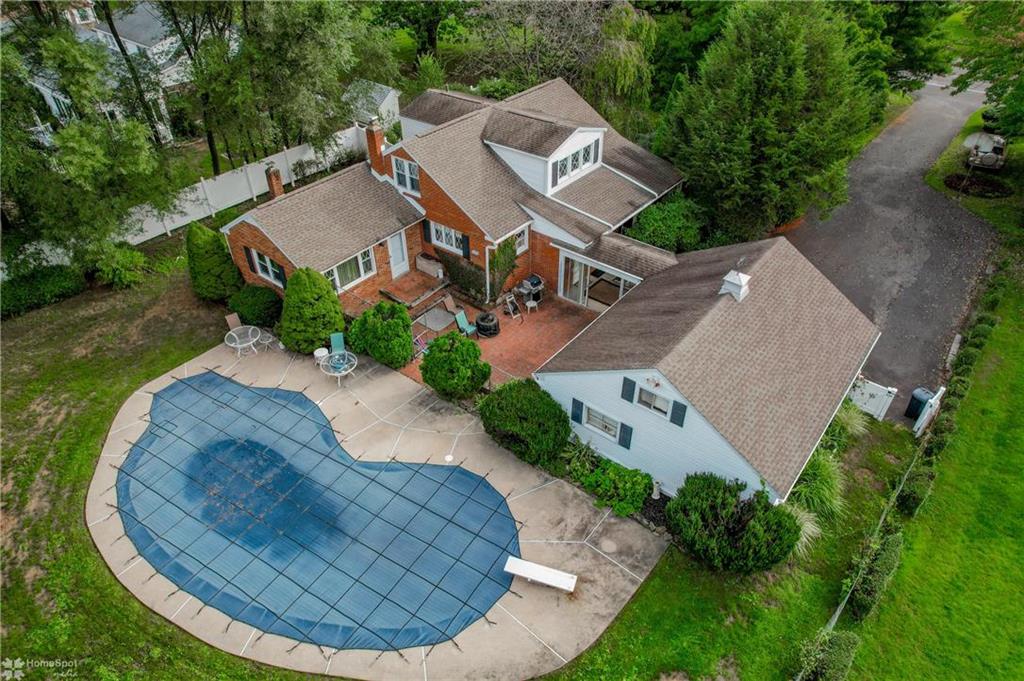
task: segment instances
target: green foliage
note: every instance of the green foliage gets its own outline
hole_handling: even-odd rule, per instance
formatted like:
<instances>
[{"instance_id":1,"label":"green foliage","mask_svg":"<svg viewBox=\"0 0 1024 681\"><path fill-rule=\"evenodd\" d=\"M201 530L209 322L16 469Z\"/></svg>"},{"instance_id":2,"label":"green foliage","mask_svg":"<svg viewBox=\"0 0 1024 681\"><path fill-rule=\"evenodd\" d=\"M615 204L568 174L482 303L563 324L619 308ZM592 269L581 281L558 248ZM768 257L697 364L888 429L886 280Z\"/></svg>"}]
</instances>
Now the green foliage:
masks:
<instances>
[{"instance_id":1,"label":"green foliage","mask_svg":"<svg viewBox=\"0 0 1024 681\"><path fill-rule=\"evenodd\" d=\"M187 229L186 238L186 247L188 267L193 289L197 296L205 300L224 301L242 287L242 276L231 258L224 235L214 231L198 223L191 223Z\"/></svg>"},{"instance_id":2,"label":"green foliage","mask_svg":"<svg viewBox=\"0 0 1024 681\"><path fill-rule=\"evenodd\" d=\"M339 299L324 274L309 268L300 268L293 273L287 282L281 318L277 332L280 340L290 350L303 354L311 354L315 349L327 346L331 333L343 331L345 326Z\"/></svg>"},{"instance_id":3,"label":"green foliage","mask_svg":"<svg viewBox=\"0 0 1024 681\"><path fill-rule=\"evenodd\" d=\"M491 376L491 365L480 360L481 353L478 343L453 330L432 340L420 366L420 371L425 383L433 388L438 394L447 399L465 399L480 391Z\"/></svg>"},{"instance_id":4,"label":"green foliage","mask_svg":"<svg viewBox=\"0 0 1024 681\"><path fill-rule=\"evenodd\" d=\"M147 260L143 253L129 246L110 243L105 243L93 251L90 258L92 266L95 270L97 279L100 283L112 286L116 289L124 289L133 287L143 281Z\"/></svg>"},{"instance_id":5,"label":"green foliage","mask_svg":"<svg viewBox=\"0 0 1024 681\"><path fill-rule=\"evenodd\" d=\"M976 361L980 355L980 351L976 348L966 347L959 351L954 360L952 367L954 375L960 376L970 374Z\"/></svg>"},{"instance_id":6,"label":"green foliage","mask_svg":"<svg viewBox=\"0 0 1024 681\"><path fill-rule=\"evenodd\" d=\"M860 643L860 637L853 631L821 631L815 638L804 643L801 649L801 680L806 681L842 681L846 679Z\"/></svg>"},{"instance_id":7,"label":"green foliage","mask_svg":"<svg viewBox=\"0 0 1024 681\"><path fill-rule=\"evenodd\" d=\"M283 305L282 299L273 289L263 286L245 285L228 299L228 308L237 313L243 323L260 327L273 328L280 319Z\"/></svg>"},{"instance_id":8,"label":"green foliage","mask_svg":"<svg viewBox=\"0 0 1024 681\"><path fill-rule=\"evenodd\" d=\"M867 126L868 101L846 48L845 23L829 6L818 3L745 3L732 6L721 36L706 52L696 77L678 76L654 143L654 151L671 159L684 175L684 193L707 211L712 231L721 230L738 239L759 238L769 229L800 215L811 204L825 211L846 199L846 161L854 149L855 137Z\"/></svg>"},{"instance_id":9,"label":"green foliage","mask_svg":"<svg viewBox=\"0 0 1024 681\"><path fill-rule=\"evenodd\" d=\"M496 296L502 292L509 275L515 270L517 257L515 239L511 237L501 242L494 252L490 259L491 292L492 296Z\"/></svg>"},{"instance_id":10,"label":"green foliage","mask_svg":"<svg viewBox=\"0 0 1024 681\"><path fill-rule=\"evenodd\" d=\"M421 54L417 59L417 73L416 78L410 89L414 93L421 93L429 89L438 89L444 87L447 80L447 76L442 65L437 60L435 57L429 54Z\"/></svg>"},{"instance_id":11,"label":"green foliage","mask_svg":"<svg viewBox=\"0 0 1024 681\"><path fill-rule=\"evenodd\" d=\"M49 265L33 269L24 274L0 282L0 317L7 319L73 296L85 290L87 286L85 276L79 268L69 265Z\"/></svg>"},{"instance_id":12,"label":"green foliage","mask_svg":"<svg viewBox=\"0 0 1024 681\"><path fill-rule=\"evenodd\" d=\"M600 458L596 465L588 474L577 480L587 491L595 496L599 506L610 506L616 515L626 517L641 512L645 498L652 492L652 478L648 473L628 468L608 459Z\"/></svg>"},{"instance_id":13,"label":"green foliage","mask_svg":"<svg viewBox=\"0 0 1024 681\"><path fill-rule=\"evenodd\" d=\"M843 494L845 484L842 467L838 459L826 451L819 448L815 450L801 474L790 495L791 500L828 522L834 522L842 516L845 505Z\"/></svg>"},{"instance_id":14,"label":"green foliage","mask_svg":"<svg viewBox=\"0 0 1024 681\"><path fill-rule=\"evenodd\" d=\"M922 454L927 461L936 461L948 445L950 437L948 433L931 433L926 441L922 450Z\"/></svg>"},{"instance_id":15,"label":"green foliage","mask_svg":"<svg viewBox=\"0 0 1024 681\"><path fill-rule=\"evenodd\" d=\"M525 89L517 83L506 78L500 77L494 78L485 78L480 80L477 84L477 92L481 96L497 100L503 100Z\"/></svg>"},{"instance_id":16,"label":"green foliage","mask_svg":"<svg viewBox=\"0 0 1024 681\"><path fill-rule=\"evenodd\" d=\"M435 253L437 258L441 263L446 276L453 286L475 302L483 303L485 298L485 275L483 269L464 258L437 249Z\"/></svg>"},{"instance_id":17,"label":"green foliage","mask_svg":"<svg viewBox=\"0 0 1024 681\"><path fill-rule=\"evenodd\" d=\"M881 598L898 566L903 544L903 532L895 532L884 537L876 544L870 545L854 565L854 573L861 571L860 577L854 584L847 605L847 610L855 621L861 621L870 615Z\"/></svg>"},{"instance_id":18,"label":"green foliage","mask_svg":"<svg viewBox=\"0 0 1024 681\"><path fill-rule=\"evenodd\" d=\"M391 301L382 301L365 311L353 321L346 340L353 351L369 355L382 364L398 370L412 359L414 353L411 329L411 320L405 306Z\"/></svg>"},{"instance_id":19,"label":"green foliage","mask_svg":"<svg viewBox=\"0 0 1024 681\"><path fill-rule=\"evenodd\" d=\"M836 414L835 419L840 427L851 437L859 437L863 435L868 431L870 422L868 415L854 404L849 398L845 398Z\"/></svg>"},{"instance_id":20,"label":"green foliage","mask_svg":"<svg viewBox=\"0 0 1024 681\"><path fill-rule=\"evenodd\" d=\"M648 207L639 214L634 225L627 230L627 236L672 252L682 252L697 249L701 242L702 212L699 206L686 198L680 193L676 192L663 200Z\"/></svg>"},{"instance_id":21,"label":"green foliage","mask_svg":"<svg viewBox=\"0 0 1024 681\"><path fill-rule=\"evenodd\" d=\"M669 3L651 8L657 27L656 41L651 57L653 69L653 97L655 105L661 109L670 91L676 76L680 72L690 74L695 72L700 59L715 38L720 34L731 3L698 0L684 3Z\"/></svg>"},{"instance_id":22,"label":"green foliage","mask_svg":"<svg viewBox=\"0 0 1024 681\"><path fill-rule=\"evenodd\" d=\"M983 342L990 337L994 327L989 324L975 324L970 330L969 335L969 339L972 340L978 339Z\"/></svg>"},{"instance_id":23,"label":"green foliage","mask_svg":"<svg viewBox=\"0 0 1024 681\"><path fill-rule=\"evenodd\" d=\"M907 517L913 517L930 494L936 477L936 472L933 467L918 465L908 475L902 488L896 498L896 508Z\"/></svg>"},{"instance_id":24,"label":"green foliage","mask_svg":"<svg viewBox=\"0 0 1024 681\"><path fill-rule=\"evenodd\" d=\"M947 73L951 65L951 57L943 24L949 15L956 11L957 2L907 2L886 3L884 39L892 48L891 55L886 63L886 70L891 87L907 91L918 89L934 74Z\"/></svg>"},{"instance_id":25,"label":"green foliage","mask_svg":"<svg viewBox=\"0 0 1024 681\"><path fill-rule=\"evenodd\" d=\"M962 399L967 393L970 388L971 382L969 378L962 376L952 377L947 386L947 393L950 397L954 397Z\"/></svg>"},{"instance_id":26,"label":"green foliage","mask_svg":"<svg viewBox=\"0 0 1024 681\"><path fill-rule=\"evenodd\" d=\"M885 68L895 55L890 40L884 35L886 28L886 16L889 10L886 4L865 0L857 0L850 2L836 3L835 8L850 19L846 26L847 44L851 54L851 62L857 71L859 82L868 95L871 120L881 121L890 91L889 78Z\"/></svg>"},{"instance_id":27,"label":"green foliage","mask_svg":"<svg viewBox=\"0 0 1024 681\"><path fill-rule=\"evenodd\" d=\"M433 2L382 2L374 5L375 20L392 28L408 30L416 41L417 47L417 55L421 56L427 53L437 54L438 38L453 33L471 5L457 0L440 0Z\"/></svg>"},{"instance_id":28,"label":"green foliage","mask_svg":"<svg viewBox=\"0 0 1024 681\"><path fill-rule=\"evenodd\" d=\"M589 444L581 440L573 433L562 455L566 465L569 476L574 480L580 482L596 468L600 458Z\"/></svg>"},{"instance_id":29,"label":"green foliage","mask_svg":"<svg viewBox=\"0 0 1024 681\"><path fill-rule=\"evenodd\" d=\"M500 445L511 451L526 462L540 466L559 475L565 470L561 456L569 440L571 430L568 416L559 404L532 379L510 381L500 386L480 401L479 414L486 432Z\"/></svg>"},{"instance_id":30,"label":"green foliage","mask_svg":"<svg viewBox=\"0 0 1024 681\"><path fill-rule=\"evenodd\" d=\"M771 503L766 492L759 490L746 499L739 498L747 484L737 480L730 482L709 472L688 476L666 509L670 531L695 556L713 568L746 574L767 570L791 554L802 532L794 515L784 508Z\"/></svg>"}]
</instances>

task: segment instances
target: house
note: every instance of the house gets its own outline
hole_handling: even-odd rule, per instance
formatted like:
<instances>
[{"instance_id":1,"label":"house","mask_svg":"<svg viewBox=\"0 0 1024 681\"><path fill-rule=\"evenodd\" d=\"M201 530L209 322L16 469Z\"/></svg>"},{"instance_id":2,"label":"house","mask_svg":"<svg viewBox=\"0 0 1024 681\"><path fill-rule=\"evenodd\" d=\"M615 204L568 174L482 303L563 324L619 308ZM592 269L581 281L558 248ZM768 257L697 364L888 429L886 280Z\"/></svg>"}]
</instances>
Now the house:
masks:
<instances>
[{"instance_id":1,"label":"house","mask_svg":"<svg viewBox=\"0 0 1024 681\"><path fill-rule=\"evenodd\" d=\"M344 100L352 107L354 120L363 126L369 125L375 118L387 131L395 123L399 121L399 100L400 92L396 89L383 84L363 79L356 79L349 87L344 96Z\"/></svg>"},{"instance_id":2,"label":"house","mask_svg":"<svg viewBox=\"0 0 1024 681\"><path fill-rule=\"evenodd\" d=\"M288 273L297 267L315 267L331 280L345 304L353 299L371 300L412 269L432 278L441 270L436 259L444 254L486 271L494 251L507 239L515 242L517 261L509 285L532 273L541 276L550 292L576 305L603 310L650 274L675 264L674 255L618 234L636 214L676 187L681 178L673 166L622 137L562 79L556 79L500 101L436 90L426 91L401 112L403 140L388 147L378 121L365 128L368 162L283 196L275 194L275 180L269 182L273 199L224 227L236 263L252 280L283 290L283 278L266 272ZM486 298L494 301L501 292L491 290L487 280ZM379 214L379 224L366 224Z\"/></svg>"},{"instance_id":3,"label":"house","mask_svg":"<svg viewBox=\"0 0 1024 681\"><path fill-rule=\"evenodd\" d=\"M672 495L690 473L708 472L747 483L748 493L763 487L775 502L785 500L880 335L878 329L839 290L783 237L682 254L677 263L646 278L535 372L535 379L570 413L573 431L603 455L626 466L647 471Z\"/></svg>"}]
</instances>

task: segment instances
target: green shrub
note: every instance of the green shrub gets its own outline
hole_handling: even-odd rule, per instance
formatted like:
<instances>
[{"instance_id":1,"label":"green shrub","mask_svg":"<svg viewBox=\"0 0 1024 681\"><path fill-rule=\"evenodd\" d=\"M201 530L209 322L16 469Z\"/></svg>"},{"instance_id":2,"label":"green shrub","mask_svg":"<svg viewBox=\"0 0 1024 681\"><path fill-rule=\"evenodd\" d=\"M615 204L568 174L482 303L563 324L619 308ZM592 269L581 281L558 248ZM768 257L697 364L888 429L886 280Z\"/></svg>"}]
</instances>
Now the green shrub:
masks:
<instances>
[{"instance_id":1,"label":"green shrub","mask_svg":"<svg viewBox=\"0 0 1024 681\"><path fill-rule=\"evenodd\" d=\"M998 317L993 314L987 312L976 315L973 321L974 326L982 324L994 327L998 324Z\"/></svg>"},{"instance_id":2,"label":"green shrub","mask_svg":"<svg viewBox=\"0 0 1024 681\"><path fill-rule=\"evenodd\" d=\"M999 306L1002 299L1002 295L1001 291L989 291L980 299L980 307L987 312L994 312Z\"/></svg>"},{"instance_id":3,"label":"green shrub","mask_svg":"<svg viewBox=\"0 0 1024 681\"><path fill-rule=\"evenodd\" d=\"M908 475L896 499L896 506L906 517L913 517L930 494L936 475L935 469L930 466L916 466Z\"/></svg>"},{"instance_id":4,"label":"green shrub","mask_svg":"<svg viewBox=\"0 0 1024 681\"><path fill-rule=\"evenodd\" d=\"M994 327L989 324L979 323L971 327L969 337L972 340L977 339L987 340L993 331Z\"/></svg>"},{"instance_id":5,"label":"green shrub","mask_svg":"<svg viewBox=\"0 0 1024 681\"><path fill-rule=\"evenodd\" d=\"M474 301L482 302L486 295L484 270L464 258L436 249L436 255L444 270L446 276L453 286Z\"/></svg>"},{"instance_id":6,"label":"green shrub","mask_svg":"<svg viewBox=\"0 0 1024 681\"><path fill-rule=\"evenodd\" d=\"M569 475L572 479L581 484L584 479L597 467L600 459L589 443L581 441L576 435L572 434L569 442L562 455L566 463Z\"/></svg>"},{"instance_id":7,"label":"green shrub","mask_svg":"<svg viewBox=\"0 0 1024 681\"><path fill-rule=\"evenodd\" d=\"M969 375L980 354L980 349L969 347L965 347L958 352L952 366L954 375Z\"/></svg>"},{"instance_id":8,"label":"green shrub","mask_svg":"<svg viewBox=\"0 0 1024 681\"><path fill-rule=\"evenodd\" d=\"M571 430L568 416L559 404L532 379L510 381L500 386L480 402L479 413L486 432L500 445L511 451L526 462L540 466L557 475L563 475L565 466L561 456L569 440Z\"/></svg>"},{"instance_id":9,"label":"green shrub","mask_svg":"<svg viewBox=\"0 0 1024 681\"><path fill-rule=\"evenodd\" d=\"M962 376L957 377L953 377L949 382L947 386L947 396L963 399L966 395L970 388L971 383L969 378Z\"/></svg>"},{"instance_id":10,"label":"green shrub","mask_svg":"<svg viewBox=\"0 0 1024 681\"><path fill-rule=\"evenodd\" d=\"M949 434L945 433L933 433L929 434L928 438L924 445L922 453L926 460L936 460L948 445L949 439Z\"/></svg>"},{"instance_id":11,"label":"green shrub","mask_svg":"<svg viewBox=\"0 0 1024 681\"><path fill-rule=\"evenodd\" d=\"M409 363L414 353L411 329L411 320L405 306L391 301L382 301L365 311L352 322L347 339L347 343L353 351L369 355L382 364L397 369Z\"/></svg>"},{"instance_id":12,"label":"green shrub","mask_svg":"<svg viewBox=\"0 0 1024 681\"><path fill-rule=\"evenodd\" d=\"M930 427L931 434L941 434L950 435L956 431L956 424L952 412L948 412L944 410L935 417Z\"/></svg>"},{"instance_id":13,"label":"green shrub","mask_svg":"<svg viewBox=\"0 0 1024 681\"><path fill-rule=\"evenodd\" d=\"M480 360L481 352L477 343L458 332L453 331L432 340L420 366L420 370L423 380L445 399L464 399L476 393L485 385L491 374L491 365Z\"/></svg>"},{"instance_id":14,"label":"green shrub","mask_svg":"<svg viewBox=\"0 0 1024 681\"><path fill-rule=\"evenodd\" d=\"M800 537L800 526L794 515L784 508L771 503L766 492L759 490L745 500L740 497L747 484L737 480L732 482L710 473L689 475L673 500L666 507L669 528L689 551L713 568L747 574L768 569L789 556Z\"/></svg>"},{"instance_id":15,"label":"green shrub","mask_svg":"<svg viewBox=\"0 0 1024 681\"><path fill-rule=\"evenodd\" d=\"M944 411L948 413L955 413L959 408L961 400L955 396L949 395L947 390L947 394L943 398L941 404Z\"/></svg>"},{"instance_id":16,"label":"green shrub","mask_svg":"<svg viewBox=\"0 0 1024 681\"><path fill-rule=\"evenodd\" d=\"M829 632L823 632L802 646L801 655L801 681L843 681L847 676L860 643L860 637L855 632L834 630Z\"/></svg>"},{"instance_id":17,"label":"green shrub","mask_svg":"<svg viewBox=\"0 0 1024 681\"><path fill-rule=\"evenodd\" d=\"M677 192L667 198L644 209L637 217L634 225L628 229L627 236L632 238L672 252L695 250L701 243L702 211L696 204Z\"/></svg>"},{"instance_id":18,"label":"green shrub","mask_svg":"<svg viewBox=\"0 0 1024 681\"><path fill-rule=\"evenodd\" d=\"M869 416L848 398L846 397L840 406L834 419L843 430L848 437L859 437L865 434L868 430L870 425Z\"/></svg>"},{"instance_id":19,"label":"green shrub","mask_svg":"<svg viewBox=\"0 0 1024 681\"><path fill-rule=\"evenodd\" d=\"M191 223L186 234L186 246L188 267L193 289L197 296L205 300L220 301L226 300L242 286L242 278L230 255L224 236L198 223Z\"/></svg>"},{"instance_id":20,"label":"green shrub","mask_svg":"<svg viewBox=\"0 0 1024 681\"><path fill-rule=\"evenodd\" d=\"M46 265L9 279L0 283L0 317L6 319L65 299L84 291L88 286L82 270L70 265Z\"/></svg>"},{"instance_id":21,"label":"green shrub","mask_svg":"<svg viewBox=\"0 0 1024 681\"><path fill-rule=\"evenodd\" d=\"M596 497L599 506L610 506L616 515L624 517L639 513L647 496L651 493L653 482L650 475L642 471L628 468L608 459L601 458L593 469L578 481L587 491Z\"/></svg>"},{"instance_id":22,"label":"green shrub","mask_svg":"<svg viewBox=\"0 0 1024 681\"><path fill-rule=\"evenodd\" d=\"M903 533L898 531L884 537L876 546L870 546L854 566L855 571L862 570L861 577L854 585L847 604L851 617L858 621L865 619L873 610L882 596L898 566L903 542Z\"/></svg>"},{"instance_id":23,"label":"green shrub","mask_svg":"<svg viewBox=\"0 0 1024 681\"><path fill-rule=\"evenodd\" d=\"M278 337L289 350L308 355L318 348L325 347L332 333L344 330L344 320L339 300L331 285L321 272L307 268L300 268L288 279L280 322L278 326Z\"/></svg>"},{"instance_id":24,"label":"green shrub","mask_svg":"<svg viewBox=\"0 0 1024 681\"><path fill-rule=\"evenodd\" d=\"M975 349L980 351L984 346L987 339L983 337L977 337L972 335L967 337L962 347L967 348Z\"/></svg>"},{"instance_id":25,"label":"green shrub","mask_svg":"<svg viewBox=\"0 0 1024 681\"><path fill-rule=\"evenodd\" d=\"M842 469L836 457L821 449L816 449L801 474L791 493L791 499L805 509L815 514L826 522L836 521L842 514L845 504L843 496L844 481Z\"/></svg>"},{"instance_id":26,"label":"green shrub","mask_svg":"<svg viewBox=\"0 0 1024 681\"><path fill-rule=\"evenodd\" d=\"M116 289L127 289L143 282L147 260L143 253L129 246L107 243L91 254L92 266L95 271L97 281L102 284L109 285Z\"/></svg>"},{"instance_id":27,"label":"green shrub","mask_svg":"<svg viewBox=\"0 0 1024 681\"><path fill-rule=\"evenodd\" d=\"M513 81L503 77L481 79L477 84L477 89L480 96L498 100L503 100L525 89L524 87Z\"/></svg>"},{"instance_id":28,"label":"green shrub","mask_svg":"<svg viewBox=\"0 0 1024 681\"><path fill-rule=\"evenodd\" d=\"M245 285L228 299L228 308L238 314L243 323L261 327L274 328L281 316L283 302L279 295L272 289L268 287L251 285Z\"/></svg>"}]
</instances>

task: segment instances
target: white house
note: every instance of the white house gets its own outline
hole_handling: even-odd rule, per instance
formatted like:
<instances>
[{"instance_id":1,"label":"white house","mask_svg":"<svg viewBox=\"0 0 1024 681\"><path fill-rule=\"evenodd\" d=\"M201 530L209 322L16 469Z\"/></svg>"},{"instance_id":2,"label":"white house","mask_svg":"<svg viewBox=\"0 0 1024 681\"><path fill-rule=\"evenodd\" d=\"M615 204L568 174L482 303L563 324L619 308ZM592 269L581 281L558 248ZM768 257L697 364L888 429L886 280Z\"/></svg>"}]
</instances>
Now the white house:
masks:
<instances>
[{"instance_id":1,"label":"white house","mask_svg":"<svg viewBox=\"0 0 1024 681\"><path fill-rule=\"evenodd\" d=\"M773 501L785 500L880 335L876 327L783 237L683 254L676 265L645 278L540 368L533 376L570 413L573 431L603 455L626 466L647 471L672 495L690 473L709 472L748 483L748 493L764 487Z\"/></svg>"},{"instance_id":2,"label":"white house","mask_svg":"<svg viewBox=\"0 0 1024 681\"><path fill-rule=\"evenodd\" d=\"M400 91L387 85L363 79L356 79L349 87L344 96L344 100L351 105L356 122L364 126L369 124L375 117L385 130L391 127L399 118L399 101Z\"/></svg>"}]
</instances>

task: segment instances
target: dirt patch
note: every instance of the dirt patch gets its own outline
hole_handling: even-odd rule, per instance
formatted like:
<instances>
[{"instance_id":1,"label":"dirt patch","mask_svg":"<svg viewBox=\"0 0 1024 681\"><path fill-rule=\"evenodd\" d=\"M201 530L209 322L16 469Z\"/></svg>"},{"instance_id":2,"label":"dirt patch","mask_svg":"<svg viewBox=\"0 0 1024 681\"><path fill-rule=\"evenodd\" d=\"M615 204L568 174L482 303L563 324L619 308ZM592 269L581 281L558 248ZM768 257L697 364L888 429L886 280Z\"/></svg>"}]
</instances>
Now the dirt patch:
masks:
<instances>
[{"instance_id":1,"label":"dirt patch","mask_svg":"<svg viewBox=\"0 0 1024 681\"><path fill-rule=\"evenodd\" d=\"M987 174L976 172L971 174L955 173L946 176L943 181L944 185L948 188L967 195L982 198L1005 198L1013 195L1013 189L1001 181Z\"/></svg>"},{"instance_id":2,"label":"dirt patch","mask_svg":"<svg viewBox=\"0 0 1024 681\"><path fill-rule=\"evenodd\" d=\"M709 681L739 681L740 678L737 664L734 656L729 656L719 661L714 677L708 677Z\"/></svg>"},{"instance_id":3,"label":"dirt patch","mask_svg":"<svg viewBox=\"0 0 1024 681\"><path fill-rule=\"evenodd\" d=\"M871 470L867 468L858 468L853 471L853 476L857 482L858 485L871 487L873 489L880 492L883 491L885 486L883 482L877 478Z\"/></svg>"}]
</instances>

